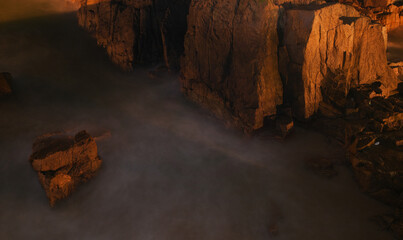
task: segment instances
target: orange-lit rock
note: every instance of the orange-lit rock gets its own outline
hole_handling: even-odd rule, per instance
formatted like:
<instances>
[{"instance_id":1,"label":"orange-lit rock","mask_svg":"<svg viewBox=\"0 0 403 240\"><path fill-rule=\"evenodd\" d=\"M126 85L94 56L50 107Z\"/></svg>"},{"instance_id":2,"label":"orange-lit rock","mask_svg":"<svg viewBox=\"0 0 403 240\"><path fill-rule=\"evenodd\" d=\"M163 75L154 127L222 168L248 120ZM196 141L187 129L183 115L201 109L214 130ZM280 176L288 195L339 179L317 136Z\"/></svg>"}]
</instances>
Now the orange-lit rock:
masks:
<instances>
[{"instance_id":1,"label":"orange-lit rock","mask_svg":"<svg viewBox=\"0 0 403 240\"><path fill-rule=\"evenodd\" d=\"M403 25L403 16L402 12L403 10L403 6L401 1L391 0L365 0L361 1L355 0L339 0L340 3L352 4L354 7L364 15L369 16L371 19L379 22L386 26L388 31L395 29Z\"/></svg>"},{"instance_id":2,"label":"orange-lit rock","mask_svg":"<svg viewBox=\"0 0 403 240\"><path fill-rule=\"evenodd\" d=\"M281 69L285 90L285 99L292 104L295 115L300 119L307 119L314 115L320 107L320 103L327 98L338 98L341 102L345 99L351 87L377 82L381 82L382 95L389 96L397 87L397 78L387 63L385 44L385 31L381 25L372 23L369 18L363 17L352 7L340 4L312 7L302 7L286 10L283 19L283 41L280 50L280 60L283 64Z\"/></svg>"},{"instance_id":3,"label":"orange-lit rock","mask_svg":"<svg viewBox=\"0 0 403 240\"><path fill-rule=\"evenodd\" d=\"M79 24L93 34L97 40L99 45L105 47L112 61L125 70L132 70L135 64L140 63L148 63L164 61L167 67L174 69L178 68L179 62L179 57L183 52L183 40L186 30L186 17L190 0L159 0L155 1L147 0L122 0L118 1L102 0L83 0L78 12Z\"/></svg>"},{"instance_id":4,"label":"orange-lit rock","mask_svg":"<svg viewBox=\"0 0 403 240\"><path fill-rule=\"evenodd\" d=\"M100 167L102 162L97 153L97 146L93 138L87 132L83 131L73 137L62 135L58 135L46 136L38 138L33 145L33 152L30 159L33 169L37 172L41 184L45 190L51 206L53 207L57 201L70 195L78 185L88 180L94 176Z\"/></svg>"},{"instance_id":5,"label":"orange-lit rock","mask_svg":"<svg viewBox=\"0 0 403 240\"><path fill-rule=\"evenodd\" d=\"M12 77L10 73L2 72L4 73L0 73L0 97L2 97L10 95L12 92L12 90L10 86L10 82L12 79Z\"/></svg>"},{"instance_id":6,"label":"orange-lit rock","mask_svg":"<svg viewBox=\"0 0 403 240\"><path fill-rule=\"evenodd\" d=\"M346 148L348 153L347 155L358 183L362 190L377 199L391 206L396 208L396 215L392 217L392 221L386 229L391 229L402 240L403 234L399 226L403 226L403 204L402 206L403 187L403 95L395 94L389 98L379 97L370 98L374 92L380 91L378 82L370 85L362 85L357 88L350 89L347 100L341 104L340 101L328 101L329 108L337 109L340 113L335 119L332 115L328 116L322 115L312 123L312 126L340 141Z\"/></svg>"},{"instance_id":7,"label":"orange-lit rock","mask_svg":"<svg viewBox=\"0 0 403 240\"><path fill-rule=\"evenodd\" d=\"M279 8L271 1L263 1L229 0L217 1L210 0L206 1L192 1L188 18L188 30L185 40L185 51L181 66L181 77L182 91L188 98L213 112L217 116L231 124L248 131L262 127L264 117L276 114L276 106L282 104L282 83L278 71L277 47L278 43L277 28L277 21L279 14Z\"/></svg>"}]
</instances>

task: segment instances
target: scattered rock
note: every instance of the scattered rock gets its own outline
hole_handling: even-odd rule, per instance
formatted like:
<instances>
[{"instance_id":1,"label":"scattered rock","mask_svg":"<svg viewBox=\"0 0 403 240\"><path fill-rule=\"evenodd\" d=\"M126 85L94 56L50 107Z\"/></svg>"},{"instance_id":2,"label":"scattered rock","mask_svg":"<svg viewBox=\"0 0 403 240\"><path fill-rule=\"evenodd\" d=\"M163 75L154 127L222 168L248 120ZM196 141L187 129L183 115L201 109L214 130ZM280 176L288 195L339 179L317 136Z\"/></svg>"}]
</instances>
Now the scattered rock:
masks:
<instances>
[{"instance_id":1,"label":"scattered rock","mask_svg":"<svg viewBox=\"0 0 403 240\"><path fill-rule=\"evenodd\" d=\"M338 173L334 167L334 163L330 160L325 158L312 158L305 161L306 166L316 174L324 177L330 178L334 177L338 175Z\"/></svg>"},{"instance_id":2,"label":"scattered rock","mask_svg":"<svg viewBox=\"0 0 403 240\"><path fill-rule=\"evenodd\" d=\"M10 83L12 80L13 79L10 73L4 72L2 73L0 73L0 97L4 97L12 94L12 90L10 86Z\"/></svg>"},{"instance_id":3,"label":"scattered rock","mask_svg":"<svg viewBox=\"0 0 403 240\"><path fill-rule=\"evenodd\" d=\"M42 186L45 190L51 207L53 207L58 200L65 198L71 194L78 185L88 180L94 176L100 167L102 161L98 155L97 146L94 140L86 131L78 132L74 137L63 135L56 135L52 134L47 136L37 138L33 145L33 152L30 158L31 163L33 168L38 174L39 179Z\"/></svg>"},{"instance_id":4,"label":"scattered rock","mask_svg":"<svg viewBox=\"0 0 403 240\"><path fill-rule=\"evenodd\" d=\"M390 229L395 219L393 215L383 214L385 215L379 215L371 217L371 219L379 228L379 229L383 231L388 230Z\"/></svg>"},{"instance_id":5,"label":"scattered rock","mask_svg":"<svg viewBox=\"0 0 403 240\"><path fill-rule=\"evenodd\" d=\"M276 118L276 129L282 138L284 138L288 135L290 134L293 129L294 125L294 122L292 118L293 117L281 115Z\"/></svg>"},{"instance_id":6,"label":"scattered rock","mask_svg":"<svg viewBox=\"0 0 403 240\"><path fill-rule=\"evenodd\" d=\"M392 63L389 63L389 65L392 69L396 75L400 80L403 80L403 62L396 62Z\"/></svg>"},{"instance_id":7,"label":"scattered rock","mask_svg":"<svg viewBox=\"0 0 403 240\"><path fill-rule=\"evenodd\" d=\"M401 0L337 0L341 3L352 4L360 13L369 17L374 21L382 23L387 29L389 31L393 30L403 25L403 13L402 15L403 8Z\"/></svg>"},{"instance_id":8,"label":"scattered rock","mask_svg":"<svg viewBox=\"0 0 403 240\"><path fill-rule=\"evenodd\" d=\"M279 233L279 229L278 224L274 223L272 224L270 224L268 228L269 234L273 237L277 236Z\"/></svg>"}]
</instances>

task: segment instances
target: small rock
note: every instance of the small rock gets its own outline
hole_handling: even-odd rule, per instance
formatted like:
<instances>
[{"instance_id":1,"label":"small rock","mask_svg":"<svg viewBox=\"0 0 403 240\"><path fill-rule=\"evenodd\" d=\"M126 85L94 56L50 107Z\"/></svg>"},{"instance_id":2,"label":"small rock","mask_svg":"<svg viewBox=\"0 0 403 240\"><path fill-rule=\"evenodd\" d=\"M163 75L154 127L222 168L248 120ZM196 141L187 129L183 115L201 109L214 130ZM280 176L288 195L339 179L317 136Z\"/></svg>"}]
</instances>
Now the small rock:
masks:
<instances>
[{"instance_id":1,"label":"small rock","mask_svg":"<svg viewBox=\"0 0 403 240\"><path fill-rule=\"evenodd\" d=\"M277 224L275 223L271 224L270 224L268 228L269 234L274 237L278 235L279 233L279 228Z\"/></svg>"},{"instance_id":2,"label":"small rock","mask_svg":"<svg viewBox=\"0 0 403 240\"><path fill-rule=\"evenodd\" d=\"M287 136L292 130L294 126L294 123L292 117L286 116L278 116L276 120L276 128L277 130L283 138Z\"/></svg>"},{"instance_id":3,"label":"small rock","mask_svg":"<svg viewBox=\"0 0 403 240\"><path fill-rule=\"evenodd\" d=\"M378 215L371 217L371 219L370 220L374 222L379 228L380 230L385 231L385 230L389 230L394 220L394 219L393 215L390 215L384 214L382 215Z\"/></svg>"},{"instance_id":4,"label":"small rock","mask_svg":"<svg viewBox=\"0 0 403 240\"><path fill-rule=\"evenodd\" d=\"M319 107L319 111L324 117L331 118L338 118L343 116L343 114L337 109L333 106L324 102L320 102ZM358 113L358 110L357 111Z\"/></svg>"},{"instance_id":5,"label":"small rock","mask_svg":"<svg viewBox=\"0 0 403 240\"><path fill-rule=\"evenodd\" d=\"M339 173L335 170L334 165L334 164L331 160L324 158L312 158L305 161L306 166L316 174L322 176L329 178L331 178L337 175Z\"/></svg>"},{"instance_id":6,"label":"small rock","mask_svg":"<svg viewBox=\"0 0 403 240\"><path fill-rule=\"evenodd\" d=\"M37 138L33 146L33 152L30 159L33 169L37 172L41 185L45 190L51 207L53 207L58 200L65 198L71 194L77 186L93 177L101 166L102 161L98 155L97 146L94 139L85 131L81 131L73 137L64 134L56 135L52 134Z\"/></svg>"},{"instance_id":7,"label":"small rock","mask_svg":"<svg viewBox=\"0 0 403 240\"><path fill-rule=\"evenodd\" d=\"M12 94L12 90L10 86L10 82L12 81L12 76L10 73L4 72L2 73L0 73L0 97L2 97L7 96Z\"/></svg>"}]
</instances>

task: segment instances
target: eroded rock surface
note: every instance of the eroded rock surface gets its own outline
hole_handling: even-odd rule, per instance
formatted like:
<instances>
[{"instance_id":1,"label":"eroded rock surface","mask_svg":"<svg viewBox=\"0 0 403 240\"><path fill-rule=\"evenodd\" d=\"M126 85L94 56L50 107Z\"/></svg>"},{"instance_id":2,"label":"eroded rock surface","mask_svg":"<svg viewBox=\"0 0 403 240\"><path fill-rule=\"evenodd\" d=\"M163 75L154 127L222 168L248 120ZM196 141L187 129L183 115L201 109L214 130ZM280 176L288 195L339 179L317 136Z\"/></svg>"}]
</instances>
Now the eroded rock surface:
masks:
<instances>
[{"instance_id":1,"label":"eroded rock surface","mask_svg":"<svg viewBox=\"0 0 403 240\"><path fill-rule=\"evenodd\" d=\"M71 194L78 185L85 182L94 176L100 167L102 162L98 154L96 142L85 130L77 134L73 137L65 135L54 135L39 137L33 145L33 152L30 159L33 169L37 172L40 183L45 190L51 207L53 207L58 200L65 198Z\"/></svg>"},{"instance_id":2,"label":"eroded rock surface","mask_svg":"<svg viewBox=\"0 0 403 240\"><path fill-rule=\"evenodd\" d=\"M365 84L380 82L382 92L377 94L388 96L397 88L397 77L387 63L385 30L381 25L372 23L369 18L363 17L353 7L341 4L332 4L313 7L303 7L286 10L283 16L282 22L283 28L282 45L279 50L280 54L281 71L285 90L285 100L292 105L295 116L300 119L307 119L313 116L318 110L322 101L337 100L344 101L350 88Z\"/></svg>"},{"instance_id":3,"label":"eroded rock surface","mask_svg":"<svg viewBox=\"0 0 403 240\"><path fill-rule=\"evenodd\" d=\"M10 82L12 81L12 76L10 73L4 72L2 73L0 73L0 97L2 97L9 96L11 93L12 95L12 90L10 86Z\"/></svg>"},{"instance_id":4,"label":"eroded rock surface","mask_svg":"<svg viewBox=\"0 0 403 240\"><path fill-rule=\"evenodd\" d=\"M348 153L347 155L352 167L357 180L362 190L377 199L396 208L396 214L389 223L388 229L393 230L399 239L403 239L403 231L400 230L403 225L403 206L402 202L403 190L403 94L396 94L388 98L380 97L370 97L379 90L380 83L374 83L370 85L363 85L357 88L351 89L346 100L342 105L336 101L328 104L341 115L335 116L326 112L320 112L319 118L313 122L312 126L327 134L336 138L346 147Z\"/></svg>"},{"instance_id":5,"label":"eroded rock surface","mask_svg":"<svg viewBox=\"0 0 403 240\"><path fill-rule=\"evenodd\" d=\"M78 12L79 24L90 32L96 37L98 44L106 48L108 54L113 62L126 70L132 70L135 64L140 63L146 63L164 61L168 68L177 69L179 65L179 57L183 52L183 39L187 29L186 24L186 17L188 12L190 0L120 0L116 1L106 0L82 0L81 7Z\"/></svg>"},{"instance_id":6,"label":"eroded rock surface","mask_svg":"<svg viewBox=\"0 0 403 240\"><path fill-rule=\"evenodd\" d=\"M403 1L399 0L339 0L340 4L341 3L351 4L353 6L364 15L369 16L372 20L377 21L386 26L387 30L390 31L395 29L403 25Z\"/></svg>"},{"instance_id":7,"label":"eroded rock surface","mask_svg":"<svg viewBox=\"0 0 403 240\"><path fill-rule=\"evenodd\" d=\"M276 106L282 104L282 83L278 71L277 48L278 43L277 28L277 21L279 14L279 8L271 1L224 0L220 1L209 0L207 1L192 1L188 19L188 30L185 40L185 51L181 67L181 77L182 91L188 98L213 112L217 116L225 120L232 125L238 126L246 131L250 131L262 127L264 117L276 114Z\"/></svg>"}]
</instances>

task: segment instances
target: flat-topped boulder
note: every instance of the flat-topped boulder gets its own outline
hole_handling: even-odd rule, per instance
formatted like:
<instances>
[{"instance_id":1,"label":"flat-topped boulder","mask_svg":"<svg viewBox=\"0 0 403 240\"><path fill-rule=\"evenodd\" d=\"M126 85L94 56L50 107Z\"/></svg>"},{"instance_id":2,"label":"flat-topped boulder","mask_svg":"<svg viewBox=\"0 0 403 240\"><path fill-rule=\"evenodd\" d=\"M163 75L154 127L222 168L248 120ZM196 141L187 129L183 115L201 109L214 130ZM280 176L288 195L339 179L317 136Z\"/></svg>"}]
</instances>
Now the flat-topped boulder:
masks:
<instances>
[{"instance_id":1,"label":"flat-topped boulder","mask_svg":"<svg viewBox=\"0 0 403 240\"><path fill-rule=\"evenodd\" d=\"M37 172L41 185L45 190L51 206L53 207L58 200L65 198L71 194L78 185L92 178L100 168L102 161L98 155L97 146L95 140L85 131L81 131L74 136L70 136L62 134L45 136L37 138L33 145L33 152L30 159L33 169Z\"/></svg>"}]
</instances>

